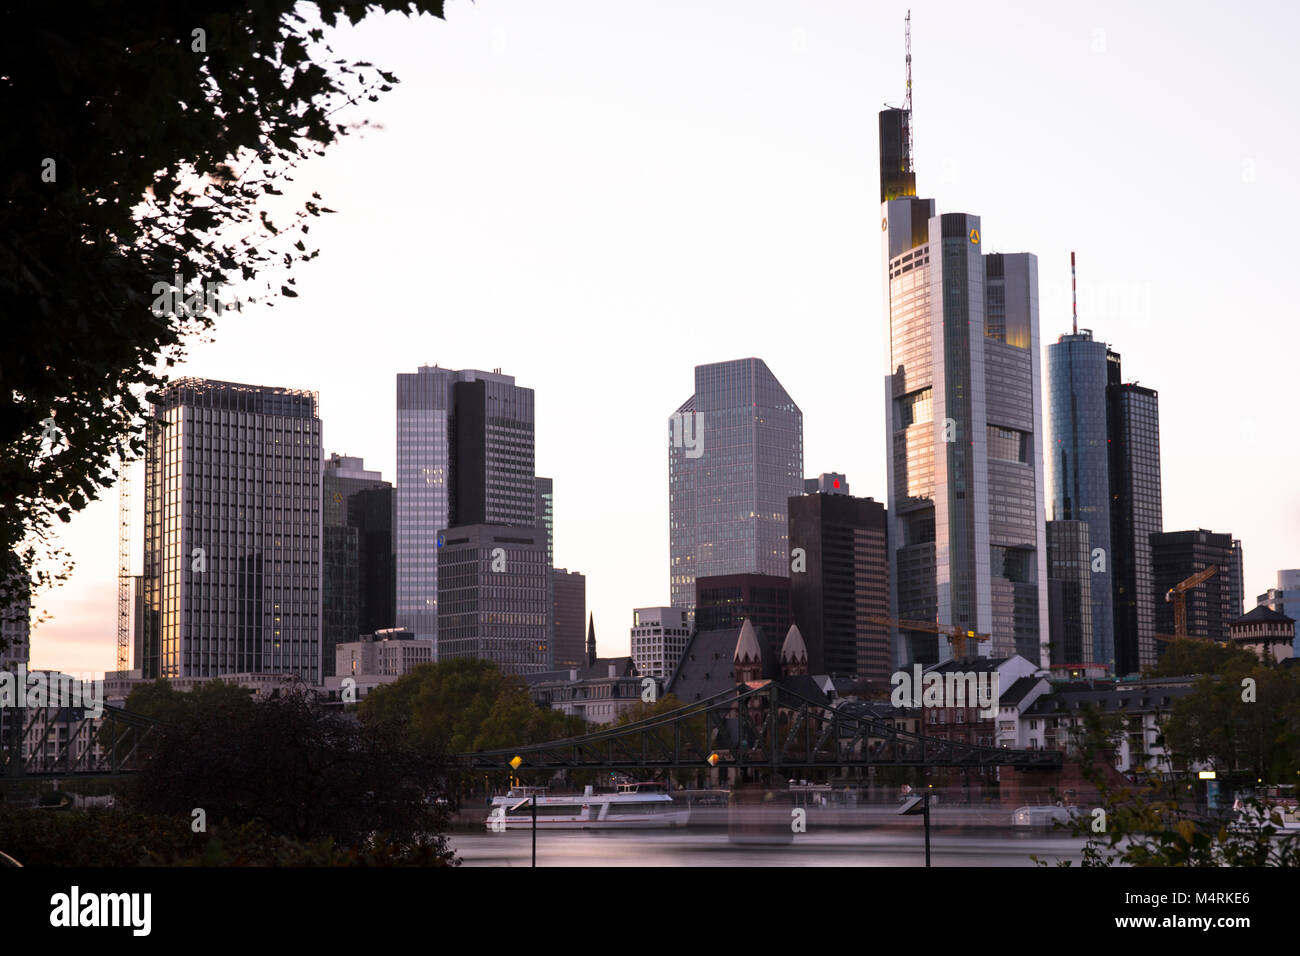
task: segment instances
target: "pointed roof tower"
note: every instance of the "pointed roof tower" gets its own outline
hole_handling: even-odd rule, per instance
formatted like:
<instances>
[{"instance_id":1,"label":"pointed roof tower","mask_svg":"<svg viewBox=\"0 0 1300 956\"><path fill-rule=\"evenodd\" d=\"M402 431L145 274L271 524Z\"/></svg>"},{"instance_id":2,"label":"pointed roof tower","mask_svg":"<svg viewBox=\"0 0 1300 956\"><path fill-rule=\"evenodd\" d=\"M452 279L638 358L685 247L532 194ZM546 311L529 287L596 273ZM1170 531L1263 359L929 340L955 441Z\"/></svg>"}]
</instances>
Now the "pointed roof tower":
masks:
<instances>
[{"instance_id":1,"label":"pointed roof tower","mask_svg":"<svg viewBox=\"0 0 1300 956\"><path fill-rule=\"evenodd\" d=\"M740 630L733 658L735 678L738 684L762 679L762 654L755 630L750 620L746 617Z\"/></svg>"},{"instance_id":2,"label":"pointed roof tower","mask_svg":"<svg viewBox=\"0 0 1300 956\"><path fill-rule=\"evenodd\" d=\"M589 625L587 639L587 654L589 667L594 667L597 658L596 647L596 641L594 629L594 613L589 614Z\"/></svg>"},{"instance_id":3,"label":"pointed roof tower","mask_svg":"<svg viewBox=\"0 0 1300 956\"><path fill-rule=\"evenodd\" d=\"M797 626L792 624L783 643L780 654L781 669L785 676L794 676L808 673L808 656L806 644Z\"/></svg>"}]
</instances>

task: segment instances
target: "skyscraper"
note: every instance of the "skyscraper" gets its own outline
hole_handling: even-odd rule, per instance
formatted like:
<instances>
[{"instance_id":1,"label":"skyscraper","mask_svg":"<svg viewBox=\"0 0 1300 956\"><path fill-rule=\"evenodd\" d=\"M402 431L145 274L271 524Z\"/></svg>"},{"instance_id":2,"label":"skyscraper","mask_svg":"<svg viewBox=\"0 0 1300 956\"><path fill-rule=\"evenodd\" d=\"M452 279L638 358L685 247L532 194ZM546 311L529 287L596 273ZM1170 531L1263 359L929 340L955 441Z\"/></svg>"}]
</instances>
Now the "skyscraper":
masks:
<instances>
[{"instance_id":1,"label":"skyscraper","mask_svg":"<svg viewBox=\"0 0 1300 956\"><path fill-rule=\"evenodd\" d=\"M1096 633L1092 618L1095 608L1093 597L1092 553L1089 523L1081 520L1053 520L1046 523L1046 536L1048 547L1049 628L1050 662L1055 668L1065 668L1082 676L1091 676L1088 665L1097 663L1092 647Z\"/></svg>"},{"instance_id":2,"label":"skyscraper","mask_svg":"<svg viewBox=\"0 0 1300 956\"><path fill-rule=\"evenodd\" d=\"M503 672L518 675L545 672L551 665L547 622L549 611L547 604L549 570L543 528L484 524L470 524L447 529L439 554L437 659L472 657L493 661Z\"/></svg>"},{"instance_id":3,"label":"skyscraper","mask_svg":"<svg viewBox=\"0 0 1300 956\"><path fill-rule=\"evenodd\" d=\"M1154 626L1158 634L1173 635L1174 629L1174 606L1163 598L1165 593L1176 584L1213 564L1219 571L1206 581L1186 592L1184 598L1188 635L1226 642L1231 637L1229 625L1242 616L1243 588L1241 542L1228 533L1216 533L1200 529L1153 534L1150 539L1154 606Z\"/></svg>"},{"instance_id":4,"label":"skyscraper","mask_svg":"<svg viewBox=\"0 0 1300 956\"><path fill-rule=\"evenodd\" d=\"M584 631L586 612L586 577L579 572L553 568L550 572L552 585L550 614L553 625L552 669L582 669L587 666L584 642Z\"/></svg>"},{"instance_id":5,"label":"skyscraper","mask_svg":"<svg viewBox=\"0 0 1300 956\"><path fill-rule=\"evenodd\" d=\"M663 679L665 683L669 682L678 667L691 635L690 623L685 609L668 607L635 608L630 637L631 655L639 674Z\"/></svg>"},{"instance_id":6,"label":"skyscraper","mask_svg":"<svg viewBox=\"0 0 1300 956\"><path fill-rule=\"evenodd\" d=\"M1162 510L1158 396L1155 390L1122 381L1120 354L1107 350L1108 455L1111 502L1111 571L1112 575L1115 673L1122 676L1142 671L1156 662L1155 595L1152 575L1151 536L1162 531Z\"/></svg>"},{"instance_id":7,"label":"skyscraper","mask_svg":"<svg viewBox=\"0 0 1300 956\"><path fill-rule=\"evenodd\" d=\"M146 468L143 600L145 625L141 634L139 667L145 678L207 677L235 673L291 673L314 685L321 682L321 428L316 393L183 377L161 390L149 424Z\"/></svg>"},{"instance_id":8,"label":"skyscraper","mask_svg":"<svg viewBox=\"0 0 1300 956\"><path fill-rule=\"evenodd\" d=\"M378 472L365 470L363 459L332 454L325 463L322 481L322 676L334 676L335 646L358 640L358 635L393 626L390 591L392 586L391 487Z\"/></svg>"},{"instance_id":9,"label":"skyscraper","mask_svg":"<svg viewBox=\"0 0 1300 956\"><path fill-rule=\"evenodd\" d=\"M409 628L418 639L436 638L438 617L438 538L441 531L458 525L491 524L525 527L534 525L536 493L534 469L534 391L514 385L514 377L499 373L423 366L414 373L397 374L397 482L394 520L397 561L397 625Z\"/></svg>"},{"instance_id":10,"label":"skyscraper","mask_svg":"<svg viewBox=\"0 0 1300 956\"><path fill-rule=\"evenodd\" d=\"M889 628L872 619L888 615L888 573L887 518L883 505L869 498L858 498L836 490L792 497L788 503L791 554L790 597L792 617L806 644L810 673L871 680L875 689L889 689L892 664Z\"/></svg>"},{"instance_id":11,"label":"skyscraper","mask_svg":"<svg viewBox=\"0 0 1300 956\"><path fill-rule=\"evenodd\" d=\"M1086 524L1089 547L1098 560L1087 563L1091 634L1086 644L1077 644L1078 651L1087 646L1091 660L1071 659L1052 663L1088 664L1094 662L1113 672L1114 664L1112 599L1113 595L1110 476L1107 399L1107 349L1105 343L1093 341L1091 331L1086 329L1059 338L1056 344L1047 346L1048 416L1047 473L1049 520L1062 522L1082 521Z\"/></svg>"},{"instance_id":12,"label":"skyscraper","mask_svg":"<svg viewBox=\"0 0 1300 956\"><path fill-rule=\"evenodd\" d=\"M1031 253L983 255L980 218L966 213L935 214L935 200L917 198L910 143L911 108L884 110L880 115L882 261L887 365L885 382L891 605L896 617L956 625L990 634L992 641L979 644L980 653L1042 660L1048 620L1038 321L1037 260ZM897 633L894 663L933 662L950 653L947 640L923 633Z\"/></svg>"},{"instance_id":13,"label":"skyscraper","mask_svg":"<svg viewBox=\"0 0 1300 956\"><path fill-rule=\"evenodd\" d=\"M694 608L696 577L751 573L788 576L786 502L803 489L802 413L762 360L750 358L695 367L695 393L669 419L670 597L672 607Z\"/></svg>"},{"instance_id":14,"label":"skyscraper","mask_svg":"<svg viewBox=\"0 0 1300 956\"><path fill-rule=\"evenodd\" d=\"M548 646L553 658L552 663L548 670L555 669L562 666L556 656L556 639L554 553L554 528L553 511L554 503L553 480L545 477L535 477L535 515L538 526L545 529L547 546L547 612ZM578 627L579 641L579 657L581 650L581 621ZM585 604L585 578L584 580L584 606Z\"/></svg>"}]
</instances>

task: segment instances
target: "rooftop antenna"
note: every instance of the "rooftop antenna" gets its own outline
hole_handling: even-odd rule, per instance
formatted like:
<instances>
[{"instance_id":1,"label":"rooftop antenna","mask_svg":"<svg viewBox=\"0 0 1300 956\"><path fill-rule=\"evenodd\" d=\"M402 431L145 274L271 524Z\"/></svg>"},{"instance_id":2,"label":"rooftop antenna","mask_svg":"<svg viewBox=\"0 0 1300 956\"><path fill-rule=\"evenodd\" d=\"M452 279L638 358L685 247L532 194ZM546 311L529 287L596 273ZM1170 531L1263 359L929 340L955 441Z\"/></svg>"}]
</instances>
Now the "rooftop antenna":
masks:
<instances>
[{"instance_id":1,"label":"rooftop antenna","mask_svg":"<svg viewBox=\"0 0 1300 956\"><path fill-rule=\"evenodd\" d=\"M910 15L910 8L905 18L905 45L906 87L905 98L903 108L906 113L908 127L907 150L908 169L914 169L912 118L912 91Z\"/></svg>"},{"instance_id":2,"label":"rooftop antenna","mask_svg":"<svg viewBox=\"0 0 1300 956\"><path fill-rule=\"evenodd\" d=\"M1071 258L1072 295L1073 307L1073 334L1078 336L1077 307L1077 286L1075 266L1075 252L1071 251Z\"/></svg>"}]
</instances>

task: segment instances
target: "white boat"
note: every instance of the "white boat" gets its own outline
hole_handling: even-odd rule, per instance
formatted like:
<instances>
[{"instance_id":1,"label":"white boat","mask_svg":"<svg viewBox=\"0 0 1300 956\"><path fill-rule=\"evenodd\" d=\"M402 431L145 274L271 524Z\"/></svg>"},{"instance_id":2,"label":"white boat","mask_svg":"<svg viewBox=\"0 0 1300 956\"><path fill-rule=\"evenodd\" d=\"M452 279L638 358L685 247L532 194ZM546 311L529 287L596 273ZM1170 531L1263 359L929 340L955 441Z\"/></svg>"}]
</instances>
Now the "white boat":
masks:
<instances>
[{"instance_id":1,"label":"white boat","mask_svg":"<svg viewBox=\"0 0 1300 956\"><path fill-rule=\"evenodd\" d=\"M612 829L677 827L686 825L690 815L690 807L678 804L658 784L631 783L620 785L615 793L595 793L589 785L582 794L552 794L544 787L517 787L493 799L486 823L487 830L498 832L508 829L530 829L533 825L532 797L536 796L536 821L538 829Z\"/></svg>"}]
</instances>

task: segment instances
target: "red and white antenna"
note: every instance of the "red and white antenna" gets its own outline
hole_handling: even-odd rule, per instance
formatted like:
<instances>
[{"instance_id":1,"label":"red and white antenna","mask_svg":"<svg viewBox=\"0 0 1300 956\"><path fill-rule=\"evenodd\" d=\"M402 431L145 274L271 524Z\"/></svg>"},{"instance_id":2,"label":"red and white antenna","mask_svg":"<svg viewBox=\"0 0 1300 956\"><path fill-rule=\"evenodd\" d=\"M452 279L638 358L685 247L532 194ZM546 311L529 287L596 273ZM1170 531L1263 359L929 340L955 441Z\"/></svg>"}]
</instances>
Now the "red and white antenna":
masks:
<instances>
[{"instance_id":1,"label":"red and white antenna","mask_svg":"<svg viewBox=\"0 0 1300 956\"><path fill-rule=\"evenodd\" d=\"M1078 335L1077 308L1077 286L1075 266L1075 254L1072 250L1071 255L1072 300L1073 306L1073 334Z\"/></svg>"}]
</instances>

